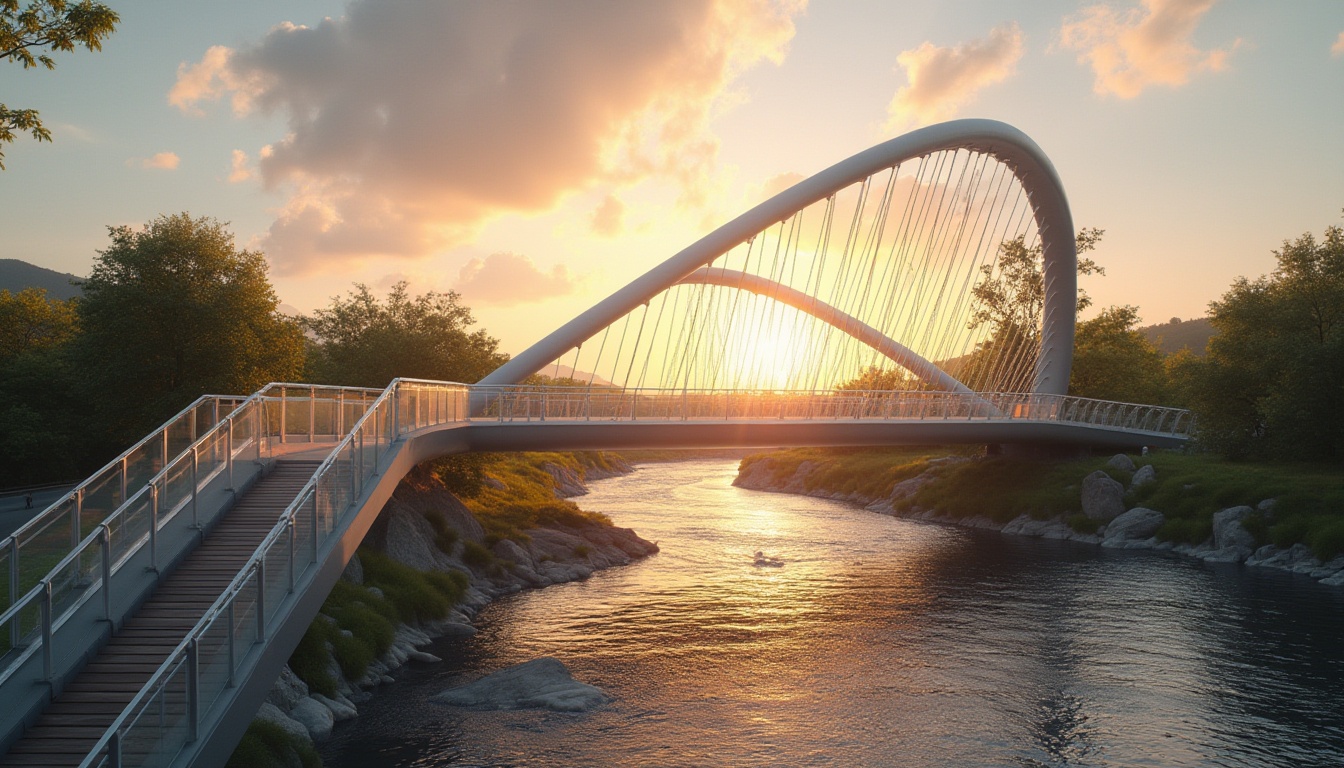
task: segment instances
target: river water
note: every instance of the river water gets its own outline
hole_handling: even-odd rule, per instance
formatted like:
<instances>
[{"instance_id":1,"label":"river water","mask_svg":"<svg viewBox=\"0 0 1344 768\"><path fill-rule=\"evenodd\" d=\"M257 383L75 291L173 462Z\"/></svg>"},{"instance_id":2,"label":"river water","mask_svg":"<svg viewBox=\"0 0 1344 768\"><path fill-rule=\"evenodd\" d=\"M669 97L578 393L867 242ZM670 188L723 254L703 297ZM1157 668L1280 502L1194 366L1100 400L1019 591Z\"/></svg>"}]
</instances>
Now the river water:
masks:
<instances>
[{"instance_id":1,"label":"river water","mask_svg":"<svg viewBox=\"0 0 1344 768\"><path fill-rule=\"evenodd\" d=\"M598 573L587 581L521 593L488 606L474 638L439 641L427 649L445 659L440 665L416 665L377 693L321 750L329 766L1162 766L1344 766L1344 591L1280 572L1204 563L1151 552L1124 552L899 520L830 501L734 489L735 460L644 465L630 476L596 482L580 504L659 542L663 552L633 566ZM589 714L466 711L427 702L428 696L497 669L541 656L557 656L580 681L597 685L615 699ZM757 565L757 550L783 565Z\"/></svg>"}]
</instances>

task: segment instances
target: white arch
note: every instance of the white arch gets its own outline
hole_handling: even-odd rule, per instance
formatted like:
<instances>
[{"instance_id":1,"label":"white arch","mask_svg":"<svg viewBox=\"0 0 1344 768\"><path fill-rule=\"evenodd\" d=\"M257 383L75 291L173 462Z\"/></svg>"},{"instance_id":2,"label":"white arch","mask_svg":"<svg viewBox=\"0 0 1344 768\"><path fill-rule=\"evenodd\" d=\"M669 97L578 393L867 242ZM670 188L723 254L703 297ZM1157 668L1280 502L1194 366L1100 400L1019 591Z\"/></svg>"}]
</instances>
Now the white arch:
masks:
<instances>
[{"instance_id":1,"label":"white arch","mask_svg":"<svg viewBox=\"0 0 1344 768\"><path fill-rule=\"evenodd\" d=\"M808 314L857 339L903 367L922 381L939 390L971 394L971 390L958 380L943 371L936 365L912 350L858 319L808 294L764 277L722 268L704 267L681 279L678 284L706 284L741 289L778 301Z\"/></svg>"},{"instance_id":2,"label":"white arch","mask_svg":"<svg viewBox=\"0 0 1344 768\"><path fill-rule=\"evenodd\" d=\"M1035 392L1050 394L1066 394L1071 367L1076 309L1076 249L1073 224L1065 193L1051 162L1029 136L999 120L967 119L932 125L890 140L859 153L791 187L728 222L574 318L481 380L482 385L512 385L539 371L571 349L736 246L808 206L883 169L941 150L967 149L991 155L1010 169L1024 190L1033 209L1044 257L1045 300L1043 309L1041 349L1037 364Z\"/></svg>"}]
</instances>

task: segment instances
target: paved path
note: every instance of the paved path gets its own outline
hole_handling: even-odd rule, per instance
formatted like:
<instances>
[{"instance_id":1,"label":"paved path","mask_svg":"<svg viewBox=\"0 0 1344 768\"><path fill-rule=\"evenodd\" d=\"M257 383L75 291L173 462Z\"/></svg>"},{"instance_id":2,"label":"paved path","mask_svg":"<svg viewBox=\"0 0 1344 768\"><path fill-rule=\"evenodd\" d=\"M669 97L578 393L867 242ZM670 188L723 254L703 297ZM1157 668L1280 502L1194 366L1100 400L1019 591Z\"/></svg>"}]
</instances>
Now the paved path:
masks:
<instances>
[{"instance_id":1,"label":"paved path","mask_svg":"<svg viewBox=\"0 0 1344 768\"><path fill-rule=\"evenodd\" d=\"M74 486L71 485L37 491L33 493L32 509L25 508L25 499L24 494L0 496L0 540L6 538L35 515L56 501Z\"/></svg>"}]
</instances>

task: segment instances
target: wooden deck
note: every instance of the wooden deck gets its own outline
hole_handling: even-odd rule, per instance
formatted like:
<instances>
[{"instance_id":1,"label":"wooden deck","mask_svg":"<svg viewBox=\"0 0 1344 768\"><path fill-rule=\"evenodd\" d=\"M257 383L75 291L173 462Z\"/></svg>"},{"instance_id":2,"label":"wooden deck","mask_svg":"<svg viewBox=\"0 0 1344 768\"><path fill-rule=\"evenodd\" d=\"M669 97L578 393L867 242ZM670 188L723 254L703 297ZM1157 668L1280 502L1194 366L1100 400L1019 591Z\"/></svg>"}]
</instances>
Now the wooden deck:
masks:
<instances>
[{"instance_id":1,"label":"wooden deck","mask_svg":"<svg viewBox=\"0 0 1344 768\"><path fill-rule=\"evenodd\" d=\"M220 595L314 473L319 461L282 461L238 501L208 536L163 583L51 704L39 719L0 761L0 766L76 766L160 665Z\"/></svg>"}]
</instances>

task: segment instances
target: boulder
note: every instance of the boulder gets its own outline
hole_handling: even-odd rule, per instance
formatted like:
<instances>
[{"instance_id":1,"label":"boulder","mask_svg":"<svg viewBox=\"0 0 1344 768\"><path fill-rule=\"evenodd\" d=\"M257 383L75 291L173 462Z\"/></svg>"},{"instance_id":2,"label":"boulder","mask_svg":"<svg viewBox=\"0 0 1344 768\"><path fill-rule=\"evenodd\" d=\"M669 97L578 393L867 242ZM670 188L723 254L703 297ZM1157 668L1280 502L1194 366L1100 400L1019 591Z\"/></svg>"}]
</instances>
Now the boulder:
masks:
<instances>
[{"instance_id":1,"label":"boulder","mask_svg":"<svg viewBox=\"0 0 1344 768\"><path fill-rule=\"evenodd\" d=\"M1238 506L1216 512L1213 517L1213 529L1214 549L1219 550L1231 548L1244 551L1241 560L1251 554L1256 546L1255 538L1242 525L1242 521L1255 510L1248 506Z\"/></svg>"},{"instance_id":2,"label":"boulder","mask_svg":"<svg viewBox=\"0 0 1344 768\"><path fill-rule=\"evenodd\" d=\"M318 701L310 697L305 697L289 712L290 717L304 726L314 741L324 740L330 736L335 720L332 711Z\"/></svg>"},{"instance_id":3,"label":"boulder","mask_svg":"<svg viewBox=\"0 0 1344 768\"><path fill-rule=\"evenodd\" d=\"M299 701L309 695L309 689L306 683L295 675L291 669L286 665L279 676L266 697L266 701L272 704L282 712L287 712L295 707Z\"/></svg>"},{"instance_id":4,"label":"boulder","mask_svg":"<svg viewBox=\"0 0 1344 768\"><path fill-rule=\"evenodd\" d=\"M1124 454L1115 454L1106 464L1115 469L1128 472L1134 472L1136 466L1131 458Z\"/></svg>"},{"instance_id":5,"label":"boulder","mask_svg":"<svg viewBox=\"0 0 1344 768\"><path fill-rule=\"evenodd\" d=\"M1136 488L1156 481L1156 471L1152 465L1145 465L1137 470L1131 479L1130 488Z\"/></svg>"},{"instance_id":6,"label":"boulder","mask_svg":"<svg viewBox=\"0 0 1344 768\"><path fill-rule=\"evenodd\" d=\"M377 530L370 533L371 544L386 553L391 559L420 571L445 571L452 567L449 558L435 545L436 531L422 514L403 503L394 496L383 508L375 525Z\"/></svg>"},{"instance_id":7,"label":"boulder","mask_svg":"<svg viewBox=\"0 0 1344 768\"><path fill-rule=\"evenodd\" d=\"M275 724L291 736L305 742L312 742L312 737L309 730L300 722L288 716L273 704L268 701L263 703L256 716L257 720Z\"/></svg>"},{"instance_id":8,"label":"boulder","mask_svg":"<svg viewBox=\"0 0 1344 768\"><path fill-rule=\"evenodd\" d=\"M550 462L545 462L539 467L550 475L553 482L555 495L560 498L568 498L587 494L588 490L579 474L573 470Z\"/></svg>"},{"instance_id":9,"label":"boulder","mask_svg":"<svg viewBox=\"0 0 1344 768\"><path fill-rule=\"evenodd\" d=\"M310 698L325 706L331 712L336 723L356 718L358 713L353 703L343 697L336 699L328 698L319 693L313 693Z\"/></svg>"},{"instance_id":10,"label":"boulder","mask_svg":"<svg viewBox=\"0 0 1344 768\"><path fill-rule=\"evenodd\" d=\"M1124 486L1100 469L1087 476L1082 483L1081 498L1082 511L1090 519L1108 522L1125 512L1124 495Z\"/></svg>"},{"instance_id":11,"label":"boulder","mask_svg":"<svg viewBox=\"0 0 1344 768\"><path fill-rule=\"evenodd\" d=\"M588 711L607 703L610 699L595 687L575 681L561 661L550 657L544 657L498 671L469 684L448 690L430 698L431 701L473 709L490 710L505 710L539 708L568 712Z\"/></svg>"},{"instance_id":12,"label":"boulder","mask_svg":"<svg viewBox=\"0 0 1344 768\"><path fill-rule=\"evenodd\" d=\"M1140 507L1136 507L1118 516L1106 525L1103 542L1113 542L1150 539L1165 522L1165 516L1159 511Z\"/></svg>"},{"instance_id":13,"label":"boulder","mask_svg":"<svg viewBox=\"0 0 1344 768\"><path fill-rule=\"evenodd\" d=\"M364 575L362 565L358 554L353 555L343 571L341 578L351 583L358 585L362 585L364 581Z\"/></svg>"}]
</instances>

